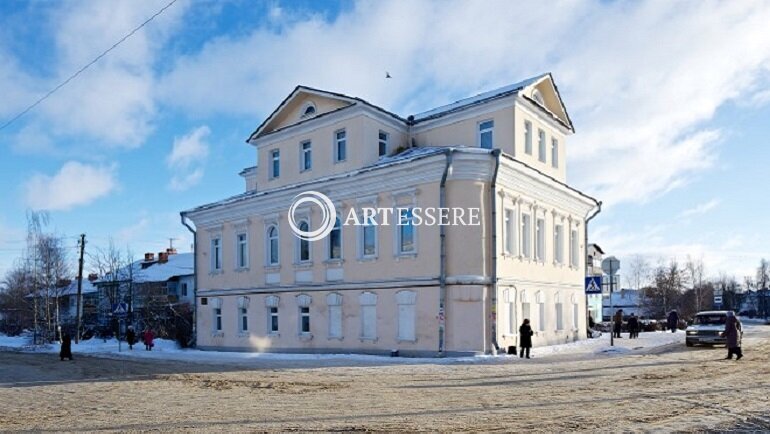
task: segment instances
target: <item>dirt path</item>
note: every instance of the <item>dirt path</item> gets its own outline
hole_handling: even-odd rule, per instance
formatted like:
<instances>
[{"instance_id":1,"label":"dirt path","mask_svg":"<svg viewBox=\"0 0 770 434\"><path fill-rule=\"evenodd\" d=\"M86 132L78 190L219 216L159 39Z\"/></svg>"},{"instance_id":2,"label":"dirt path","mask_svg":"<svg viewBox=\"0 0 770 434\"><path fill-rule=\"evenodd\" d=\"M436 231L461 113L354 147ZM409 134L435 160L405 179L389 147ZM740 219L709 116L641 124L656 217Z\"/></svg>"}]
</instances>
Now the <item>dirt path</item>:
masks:
<instances>
[{"instance_id":1,"label":"dirt path","mask_svg":"<svg viewBox=\"0 0 770 434\"><path fill-rule=\"evenodd\" d=\"M770 328L757 328L757 332L743 340L747 357L739 362L722 360L724 349L690 349L673 345L649 354L576 360L558 359L534 359L529 363L312 367L311 363L256 362L246 366L217 366L174 362L149 362L80 357L73 362L59 362L56 356L0 352L0 430L16 431L105 430L215 431L282 430L382 430L434 431L438 430L505 431L694 431L706 429L770 429Z\"/></svg>"}]
</instances>

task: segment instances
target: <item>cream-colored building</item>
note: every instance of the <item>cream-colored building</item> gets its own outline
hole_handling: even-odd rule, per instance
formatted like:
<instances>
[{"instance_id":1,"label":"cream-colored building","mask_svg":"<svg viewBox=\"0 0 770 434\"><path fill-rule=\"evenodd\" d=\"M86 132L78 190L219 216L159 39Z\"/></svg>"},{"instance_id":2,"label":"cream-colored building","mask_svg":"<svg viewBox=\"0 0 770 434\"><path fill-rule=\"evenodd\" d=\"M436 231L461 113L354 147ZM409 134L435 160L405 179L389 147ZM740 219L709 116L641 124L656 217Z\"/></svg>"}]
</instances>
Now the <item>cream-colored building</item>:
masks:
<instances>
[{"instance_id":1,"label":"cream-colored building","mask_svg":"<svg viewBox=\"0 0 770 434\"><path fill-rule=\"evenodd\" d=\"M182 212L182 221L196 233L197 341L200 348L218 350L388 353L396 349L403 355L421 355L483 353L518 345L518 328L523 318L531 319L535 346L585 339L586 305L583 284L585 265L585 219L598 202L566 184L566 139L574 130L550 73L405 118L355 97L298 86L247 139L257 152L257 166L242 170L247 190L237 196ZM333 201L340 221L323 241L301 241L289 227L288 210L296 195L310 190L322 193ZM462 209L466 217L475 210L479 221L455 221L456 225L419 225L417 211L428 208ZM293 217L301 229L320 226L322 214L318 207L299 207ZM351 211L356 215L367 207L394 211L388 223L384 212L363 226L348 224Z\"/></svg>"}]
</instances>

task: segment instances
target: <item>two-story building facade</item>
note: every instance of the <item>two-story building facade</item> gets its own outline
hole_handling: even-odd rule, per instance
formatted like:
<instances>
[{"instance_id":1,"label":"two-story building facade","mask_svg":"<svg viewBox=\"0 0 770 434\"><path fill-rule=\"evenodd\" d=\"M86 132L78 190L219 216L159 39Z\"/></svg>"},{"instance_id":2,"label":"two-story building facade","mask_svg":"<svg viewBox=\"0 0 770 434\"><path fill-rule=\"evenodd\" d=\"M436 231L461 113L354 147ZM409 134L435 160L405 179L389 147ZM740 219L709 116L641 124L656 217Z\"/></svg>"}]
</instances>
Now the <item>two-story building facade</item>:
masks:
<instances>
[{"instance_id":1,"label":"two-story building facade","mask_svg":"<svg viewBox=\"0 0 770 434\"><path fill-rule=\"evenodd\" d=\"M247 190L237 196L182 212L182 220L195 234L197 344L204 349L263 351L399 353L421 355L483 353L518 345L518 326L525 317L532 321L535 345L568 342L585 337L586 308L583 284L585 261L585 219L598 202L566 184L566 139L574 130L550 73L405 118L354 97L298 86L246 141L256 148L258 165L242 170ZM323 240L303 241L291 229L290 218L302 229L316 229L324 217L316 206L298 207L291 216L288 211L296 195L309 191L319 192L332 200L337 213L333 229ZM431 225L418 213L427 208L457 210L466 218ZM382 210L376 215L363 215L366 208ZM354 225L351 213L363 223Z\"/></svg>"}]
</instances>

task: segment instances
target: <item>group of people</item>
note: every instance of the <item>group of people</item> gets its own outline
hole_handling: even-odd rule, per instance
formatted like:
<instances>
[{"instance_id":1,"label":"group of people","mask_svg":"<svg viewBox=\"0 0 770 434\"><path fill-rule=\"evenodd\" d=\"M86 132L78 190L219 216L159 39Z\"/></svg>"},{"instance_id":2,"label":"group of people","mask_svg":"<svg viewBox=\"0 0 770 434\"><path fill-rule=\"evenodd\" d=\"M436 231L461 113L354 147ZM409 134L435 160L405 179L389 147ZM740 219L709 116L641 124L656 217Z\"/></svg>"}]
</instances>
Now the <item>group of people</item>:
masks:
<instances>
[{"instance_id":1,"label":"group of people","mask_svg":"<svg viewBox=\"0 0 770 434\"><path fill-rule=\"evenodd\" d=\"M632 312L628 318L627 323L627 330L629 333L629 338L633 339L638 337L641 330L641 324L638 317ZM621 338L621 333L623 321L623 309L618 309L613 317L613 338Z\"/></svg>"},{"instance_id":2,"label":"group of people","mask_svg":"<svg viewBox=\"0 0 770 434\"><path fill-rule=\"evenodd\" d=\"M66 359L73 361L72 350L72 339L68 332L63 332L61 335L60 360L63 361ZM147 328L143 331L141 336L145 346L145 351L151 351L154 346L154 340L155 336L153 331L149 328ZM128 326L125 336L128 345L131 351L137 342L137 335L133 327L134 326Z\"/></svg>"}]
</instances>

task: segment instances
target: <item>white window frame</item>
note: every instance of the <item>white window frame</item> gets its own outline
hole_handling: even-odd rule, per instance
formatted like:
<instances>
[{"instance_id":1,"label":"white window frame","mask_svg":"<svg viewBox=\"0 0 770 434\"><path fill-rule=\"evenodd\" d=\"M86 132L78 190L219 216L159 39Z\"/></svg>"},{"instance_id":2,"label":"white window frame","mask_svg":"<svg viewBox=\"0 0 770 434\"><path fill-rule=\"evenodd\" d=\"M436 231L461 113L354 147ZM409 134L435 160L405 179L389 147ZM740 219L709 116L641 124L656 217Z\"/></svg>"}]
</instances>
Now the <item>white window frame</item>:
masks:
<instances>
[{"instance_id":1,"label":"white window frame","mask_svg":"<svg viewBox=\"0 0 770 434\"><path fill-rule=\"evenodd\" d=\"M312 140L305 140L299 143L300 151L300 172L304 172L312 170Z\"/></svg>"},{"instance_id":2,"label":"white window frame","mask_svg":"<svg viewBox=\"0 0 770 434\"><path fill-rule=\"evenodd\" d=\"M210 265L210 269L212 273L217 273L221 272L223 268L222 259L223 259L222 252L222 236L211 237L211 248L210 252L211 256Z\"/></svg>"},{"instance_id":3,"label":"white window frame","mask_svg":"<svg viewBox=\"0 0 770 434\"><path fill-rule=\"evenodd\" d=\"M538 305L538 331L545 331L545 322L546 316L545 301L544 296L542 292L538 292L536 295L536 301Z\"/></svg>"},{"instance_id":4,"label":"white window frame","mask_svg":"<svg viewBox=\"0 0 770 434\"><path fill-rule=\"evenodd\" d=\"M487 119L482 121L478 122L477 127L477 147L485 149L494 149L494 119ZM484 134L490 134L490 148L485 148L482 146Z\"/></svg>"},{"instance_id":5,"label":"white window frame","mask_svg":"<svg viewBox=\"0 0 770 434\"><path fill-rule=\"evenodd\" d=\"M574 268L579 268L579 233L577 228L575 228L570 231L570 265Z\"/></svg>"},{"instance_id":6,"label":"white window frame","mask_svg":"<svg viewBox=\"0 0 770 434\"><path fill-rule=\"evenodd\" d=\"M235 238L235 246L236 252L235 256L236 260L235 269L240 270L249 269L249 238L247 232L237 232Z\"/></svg>"},{"instance_id":7,"label":"white window frame","mask_svg":"<svg viewBox=\"0 0 770 434\"><path fill-rule=\"evenodd\" d=\"M239 309L239 313L238 328L239 333L248 333L249 330L248 325L248 309L246 308L240 307L242 308L237 308ZM244 328L244 320L246 321L245 326Z\"/></svg>"},{"instance_id":8,"label":"white window frame","mask_svg":"<svg viewBox=\"0 0 770 434\"><path fill-rule=\"evenodd\" d=\"M545 238L545 231L546 227L545 222L545 218L536 218L535 223L535 260L542 263L545 262L546 253Z\"/></svg>"},{"instance_id":9,"label":"white window frame","mask_svg":"<svg viewBox=\"0 0 770 434\"><path fill-rule=\"evenodd\" d=\"M554 225L554 263L558 265L564 265L564 226L561 222Z\"/></svg>"},{"instance_id":10,"label":"white window frame","mask_svg":"<svg viewBox=\"0 0 770 434\"><path fill-rule=\"evenodd\" d=\"M340 261L343 259L344 251L343 253L344 241L344 234L341 217L337 216L335 218L335 224L326 241L326 259L329 261ZM336 231L340 232L339 233L339 257L335 258L332 257L332 232Z\"/></svg>"},{"instance_id":11,"label":"white window frame","mask_svg":"<svg viewBox=\"0 0 770 434\"><path fill-rule=\"evenodd\" d=\"M222 333L223 329L222 303L222 298L211 298L212 312L212 332L217 334Z\"/></svg>"},{"instance_id":12,"label":"white window frame","mask_svg":"<svg viewBox=\"0 0 770 434\"><path fill-rule=\"evenodd\" d=\"M532 247L532 215L528 213L522 213L521 226L522 231L521 234L521 251L523 256L527 259L532 259L533 250Z\"/></svg>"},{"instance_id":13,"label":"white window frame","mask_svg":"<svg viewBox=\"0 0 770 434\"><path fill-rule=\"evenodd\" d=\"M564 330L564 307L562 302L560 298L557 298L555 305L554 303L555 308L556 318L556 331L560 331Z\"/></svg>"},{"instance_id":14,"label":"white window frame","mask_svg":"<svg viewBox=\"0 0 770 434\"><path fill-rule=\"evenodd\" d=\"M358 296L361 310L361 328L360 339L363 341L375 341L378 339L377 334L377 294L370 292L365 292ZM371 327L372 335L366 335L367 328L366 325L367 318L370 314L373 317Z\"/></svg>"},{"instance_id":15,"label":"white window frame","mask_svg":"<svg viewBox=\"0 0 770 434\"><path fill-rule=\"evenodd\" d=\"M336 293L331 293L326 296L328 311L328 339L343 339L344 334L343 331L343 295ZM337 327L338 332L334 331Z\"/></svg>"},{"instance_id":16,"label":"white window frame","mask_svg":"<svg viewBox=\"0 0 770 434\"><path fill-rule=\"evenodd\" d=\"M524 150L527 155L532 155L533 147L533 126L531 121L525 120L524 125Z\"/></svg>"},{"instance_id":17,"label":"white window frame","mask_svg":"<svg viewBox=\"0 0 770 434\"><path fill-rule=\"evenodd\" d=\"M378 134L378 157L383 157L387 156L389 148L390 137L389 133L379 129Z\"/></svg>"},{"instance_id":18,"label":"white window frame","mask_svg":"<svg viewBox=\"0 0 770 434\"><path fill-rule=\"evenodd\" d=\"M312 243L308 240L303 239L295 235L295 264L307 264L312 263ZM310 228L310 223L308 219L303 219L297 222L297 226L301 231L306 231ZM307 244L307 258L305 259L302 258L302 248L303 244ZM302 229L303 224L307 225L307 229Z\"/></svg>"},{"instance_id":19,"label":"white window frame","mask_svg":"<svg viewBox=\"0 0 770 434\"><path fill-rule=\"evenodd\" d=\"M269 224L265 231L265 253L266 251L265 262L266 266L276 266L280 265L280 230L277 224ZM272 260L272 241L274 238L276 241L276 260L274 263ZM273 237L270 236L271 229L275 229L275 236Z\"/></svg>"},{"instance_id":20,"label":"white window frame","mask_svg":"<svg viewBox=\"0 0 770 434\"><path fill-rule=\"evenodd\" d=\"M417 342L416 325L416 300L417 294L415 291L403 290L396 293L397 315L397 340L401 342Z\"/></svg>"},{"instance_id":21,"label":"white window frame","mask_svg":"<svg viewBox=\"0 0 770 434\"><path fill-rule=\"evenodd\" d=\"M551 141L551 163L553 168L558 168L559 166L559 155L558 157L559 149L559 142L558 138L552 136Z\"/></svg>"},{"instance_id":22,"label":"white window frame","mask_svg":"<svg viewBox=\"0 0 770 434\"><path fill-rule=\"evenodd\" d=\"M538 161L545 163L547 158L546 157L546 133L544 129L538 129Z\"/></svg>"},{"instance_id":23,"label":"white window frame","mask_svg":"<svg viewBox=\"0 0 770 434\"><path fill-rule=\"evenodd\" d=\"M359 259L375 259L378 257L379 245L379 227L377 224L376 216L370 216L371 221L375 224L362 224L358 229L359 241L358 245L359 251ZM373 233L374 243L374 252L370 254L366 253L366 228L371 228ZM360 217L362 223L367 223L362 213Z\"/></svg>"},{"instance_id":24,"label":"white window frame","mask_svg":"<svg viewBox=\"0 0 770 434\"><path fill-rule=\"evenodd\" d=\"M504 242L504 252L509 255L516 255L516 236L517 230L516 211L512 208L504 208L503 218Z\"/></svg>"},{"instance_id":25,"label":"white window frame","mask_svg":"<svg viewBox=\"0 0 770 434\"><path fill-rule=\"evenodd\" d=\"M508 331L507 335L516 335L518 332L518 328L516 314L516 290L511 288L503 290L503 300L506 305L506 310L508 323L507 325Z\"/></svg>"},{"instance_id":26,"label":"white window frame","mask_svg":"<svg viewBox=\"0 0 770 434\"><path fill-rule=\"evenodd\" d=\"M401 219L402 211L413 213L413 205L408 207L397 207L394 215L396 216L395 229L396 244L395 244L397 256L408 256L417 254L417 226L413 224L414 219L413 214L410 223L412 230L412 250L404 250L403 239L403 228L410 225L400 225Z\"/></svg>"},{"instance_id":27,"label":"white window frame","mask_svg":"<svg viewBox=\"0 0 770 434\"><path fill-rule=\"evenodd\" d=\"M276 179L280 177L280 149L271 149L270 152L270 174L269 179Z\"/></svg>"},{"instance_id":28,"label":"white window frame","mask_svg":"<svg viewBox=\"0 0 770 434\"><path fill-rule=\"evenodd\" d=\"M572 298L573 314L573 329L575 330L579 330L579 322L580 312L577 296L573 294Z\"/></svg>"},{"instance_id":29,"label":"white window frame","mask_svg":"<svg viewBox=\"0 0 770 434\"><path fill-rule=\"evenodd\" d=\"M334 154L333 159L335 163L343 162L347 160L347 134L346 129L339 129L334 132L333 140L334 140L333 152ZM342 147L343 153L342 158L340 158L340 150ZM343 134L342 138L339 137L340 133Z\"/></svg>"}]
</instances>

